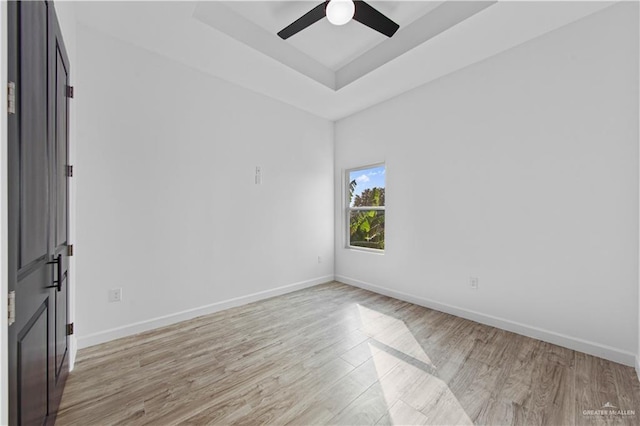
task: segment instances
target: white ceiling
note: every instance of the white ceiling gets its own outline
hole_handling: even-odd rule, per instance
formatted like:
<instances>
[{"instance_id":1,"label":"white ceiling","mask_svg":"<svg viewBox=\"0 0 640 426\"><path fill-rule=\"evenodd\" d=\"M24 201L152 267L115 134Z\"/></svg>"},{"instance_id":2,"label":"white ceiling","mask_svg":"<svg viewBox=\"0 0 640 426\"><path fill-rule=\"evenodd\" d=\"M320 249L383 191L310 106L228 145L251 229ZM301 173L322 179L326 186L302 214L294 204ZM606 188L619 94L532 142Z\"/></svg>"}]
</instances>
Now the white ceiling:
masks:
<instances>
[{"instance_id":1,"label":"white ceiling","mask_svg":"<svg viewBox=\"0 0 640 426\"><path fill-rule=\"evenodd\" d=\"M444 16L442 10L462 10L450 0L441 6L439 2L371 2L374 6L403 26L392 39L380 38L376 32L354 22L340 28L321 21L284 42L274 35L278 42L273 45L271 36L319 2L206 2L76 2L76 12L80 24L164 56L211 75L265 95L330 120L337 120L506 50L610 6L615 2L523 2L499 1L460 21L458 12ZM339 34L343 31L350 36L348 44ZM222 7L236 17L218 13ZM420 40L425 39L412 46L406 40ZM426 25L440 29L422 30ZM240 26L233 26L233 22L243 22Z\"/></svg>"},{"instance_id":2,"label":"white ceiling","mask_svg":"<svg viewBox=\"0 0 640 426\"><path fill-rule=\"evenodd\" d=\"M329 23L327 19L322 19L306 29L289 38L286 42L319 62L331 70L336 71L359 56L387 39L387 37L353 20L342 26L335 26ZM224 1L225 5L244 17L260 26L273 35L306 13L322 1ZM403 28L439 5L442 1L369 1L371 5L397 23Z\"/></svg>"},{"instance_id":3,"label":"white ceiling","mask_svg":"<svg viewBox=\"0 0 640 426\"><path fill-rule=\"evenodd\" d=\"M393 37L389 38L355 21L339 27L330 24L327 19L322 19L286 40L277 37L277 32L302 15L317 3L281 1L255 2L199 2L194 11L194 18L332 89L339 90L401 55L496 3L496 1L402 1L375 3L377 7L394 19L398 19L401 27ZM294 11L292 7L288 14L277 13L290 5L298 6Z\"/></svg>"}]
</instances>

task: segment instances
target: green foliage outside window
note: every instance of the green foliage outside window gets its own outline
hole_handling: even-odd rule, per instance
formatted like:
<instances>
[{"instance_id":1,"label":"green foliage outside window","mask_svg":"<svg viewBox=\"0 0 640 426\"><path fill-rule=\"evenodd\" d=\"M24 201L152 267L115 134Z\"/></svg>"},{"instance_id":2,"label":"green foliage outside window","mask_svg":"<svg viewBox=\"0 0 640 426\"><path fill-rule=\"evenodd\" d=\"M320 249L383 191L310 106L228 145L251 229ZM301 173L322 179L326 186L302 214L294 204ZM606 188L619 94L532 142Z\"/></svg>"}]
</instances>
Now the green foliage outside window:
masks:
<instances>
[{"instance_id":1,"label":"green foliage outside window","mask_svg":"<svg viewBox=\"0 0 640 426\"><path fill-rule=\"evenodd\" d=\"M371 210L351 210L349 223L350 231L350 245L355 246L383 250L385 243L385 211L373 209ZM381 207L385 205L385 188L374 187L365 189L361 193L354 196L357 186L355 179L350 182L349 188L350 190L350 207Z\"/></svg>"}]
</instances>

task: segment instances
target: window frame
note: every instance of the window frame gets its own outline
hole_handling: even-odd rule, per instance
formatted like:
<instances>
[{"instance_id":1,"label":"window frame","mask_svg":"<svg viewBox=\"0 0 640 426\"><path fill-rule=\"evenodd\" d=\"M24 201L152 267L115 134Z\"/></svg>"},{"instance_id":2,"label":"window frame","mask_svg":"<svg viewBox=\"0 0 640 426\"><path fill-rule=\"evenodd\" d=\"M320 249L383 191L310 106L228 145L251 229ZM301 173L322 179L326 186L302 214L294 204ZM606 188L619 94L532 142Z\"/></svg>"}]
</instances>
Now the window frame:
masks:
<instances>
[{"instance_id":1,"label":"window frame","mask_svg":"<svg viewBox=\"0 0 640 426\"><path fill-rule=\"evenodd\" d=\"M372 163L368 165L345 169L343 175L344 182L342 188L343 186L344 195L343 200L345 204L343 225L345 225L345 249L368 252L383 255L386 249L386 231L385 234L385 249L380 249L365 247L351 245L350 225L351 221L351 212L356 211L367 211L376 210L385 212L385 232L386 230L386 191L387 181L386 177L387 173L387 166L385 162ZM350 173L375 168L378 167L384 167L385 173L385 206L376 206L350 207Z\"/></svg>"}]
</instances>

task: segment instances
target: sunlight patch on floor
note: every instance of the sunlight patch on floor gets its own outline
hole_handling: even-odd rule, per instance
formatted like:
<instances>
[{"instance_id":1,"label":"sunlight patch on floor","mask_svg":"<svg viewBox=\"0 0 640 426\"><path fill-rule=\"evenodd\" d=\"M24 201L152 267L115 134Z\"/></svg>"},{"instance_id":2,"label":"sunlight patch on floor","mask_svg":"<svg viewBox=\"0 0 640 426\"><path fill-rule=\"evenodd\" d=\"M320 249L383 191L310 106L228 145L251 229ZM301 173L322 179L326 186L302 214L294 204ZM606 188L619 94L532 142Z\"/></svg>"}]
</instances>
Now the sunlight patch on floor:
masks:
<instances>
[{"instance_id":1,"label":"sunlight patch on floor","mask_svg":"<svg viewBox=\"0 0 640 426\"><path fill-rule=\"evenodd\" d=\"M395 351L419 361L424 364L428 368L435 368L430 359L417 341L404 322L391 316L381 313L358 304L357 305L362 325L360 330L372 338L381 345L377 345L378 349L390 348L392 352Z\"/></svg>"},{"instance_id":2,"label":"sunlight patch on floor","mask_svg":"<svg viewBox=\"0 0 640 426\"><path fill-rule=\"evenodd\" d=\"M403 321L380 312L365 307L357 304L362 326L360 330L372 338L368 343L379 381L376 385L381 388L388 410L381 423L392 424L443 424L472 425L473 423L456 397L444 381L437 377L437 368Z\"/></svg>"}]
</instances>

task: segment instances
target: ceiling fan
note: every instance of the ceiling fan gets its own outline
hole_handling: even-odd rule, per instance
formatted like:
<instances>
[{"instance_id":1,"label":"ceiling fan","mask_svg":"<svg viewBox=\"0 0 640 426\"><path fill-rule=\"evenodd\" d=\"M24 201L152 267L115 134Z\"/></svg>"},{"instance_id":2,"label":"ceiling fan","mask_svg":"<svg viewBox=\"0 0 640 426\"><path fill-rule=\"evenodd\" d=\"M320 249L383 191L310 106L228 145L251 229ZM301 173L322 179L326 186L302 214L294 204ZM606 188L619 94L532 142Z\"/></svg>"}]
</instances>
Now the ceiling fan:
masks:
<instances>
[{"instance_id":1,"label":"ceiling fan","mask_svg":"<svg viewBox=\"0 0 640 426\"><path fill-rule=\"evenodd\" d=\"M326 0L277 33L282 39L286 39L315 23L326 16L329 21L335 25L343 25L353 19L389 37L393 36L400 26L396 23L364 1L354 0Z\"/></svg>"}]
</instances>

